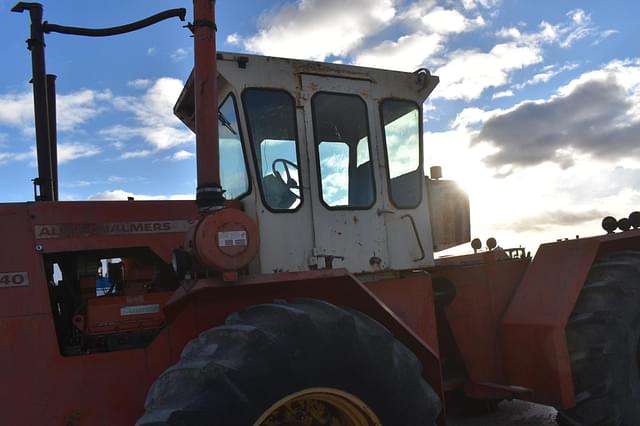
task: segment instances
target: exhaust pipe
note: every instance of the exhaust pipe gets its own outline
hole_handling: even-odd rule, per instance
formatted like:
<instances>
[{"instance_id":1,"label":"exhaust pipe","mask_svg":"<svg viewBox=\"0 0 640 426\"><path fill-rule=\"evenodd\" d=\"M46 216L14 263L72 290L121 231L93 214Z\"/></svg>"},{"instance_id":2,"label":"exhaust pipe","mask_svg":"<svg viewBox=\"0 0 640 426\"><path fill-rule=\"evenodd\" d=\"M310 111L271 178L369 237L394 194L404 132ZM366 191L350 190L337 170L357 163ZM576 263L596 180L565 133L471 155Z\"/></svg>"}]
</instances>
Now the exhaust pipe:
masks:
<instances>
[{"instance_id":1,"label":"exhaust pipe","mask_svg":"<svg viewBox=\"0 0 640 426\"><path fill-rule=\"evenodd\" d=\"M57 147L57 124L56 101L56 75L50 74L46 74L46 81L47 97L48 117L49 139L49 148L51 167L51 175L52 193L53 201L59 201L58 182L58 170Z\"/></svg>"},{"instance_id":2,"label":"exhaust pipe","mask_svg":"<svg viewBox=\"0 0 640 426\"><path fill-rule=\"evenodd\" d=\"M115 27L103 28L92 28L74 27L52 24L43 20L43 4L32 2L19 2L10 11L18 13L29 12L31 24L30 29L30 37L27 41L28 48L31 52L32 60L32 78L34 101L35 124L38 170L39 176L33 180L35 201L58 201L58 176L56 122L55 75L46 75L45 64L45 45L44 34L50 32L65 34L95 37L103 37L127 33L141 29L170 18L177 17L183 22L187 11L183 8L167 10L135 22Z\"/></svg>"},{"instance_id":3,"label":"exhaust pipe","mask_svg":"<svg viewBox=\"0 0 640 426\"><path fill-rule=\"evenodd\" d=\"M10 11L19 13L29 11L31 21L30 32L30 37L27 42L32 58L32 79L34 103L35 125L38 171L38 177L33 180L34 184L35 201L53 201L53 191L51 167L51 154L50 150L48 106L47 86L45 65L43 16L43 9L41 4L19 2Z\"/></svg>"},{"instance_id":4,"label":"exhaust pipe","mask_svg":"<svg viewBox=\"0 0 640 426\"><path fill-rule=\"evenodd\" d=\"M223 191L220 181L219 146L217 111L218 100L217 81L215 4L215 0L194 0L194 20L191 26L194 37L194 88L197 178L196 202L201 212L206 212L221 209L224 205Z\"/></svg>"}]
</instances>

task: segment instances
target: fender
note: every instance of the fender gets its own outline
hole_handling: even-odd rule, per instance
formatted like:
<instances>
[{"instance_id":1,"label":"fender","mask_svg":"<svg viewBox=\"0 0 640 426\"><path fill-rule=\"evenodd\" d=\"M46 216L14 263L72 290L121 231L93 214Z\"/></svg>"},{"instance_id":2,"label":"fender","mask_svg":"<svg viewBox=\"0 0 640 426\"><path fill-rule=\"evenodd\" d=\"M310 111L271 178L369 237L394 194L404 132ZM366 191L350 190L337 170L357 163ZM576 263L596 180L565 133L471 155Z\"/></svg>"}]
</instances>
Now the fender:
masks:
<instances>
[{"instance_id":1,"label":"fender","mask_svg":"<svg viewBox=\"0 0 640 426\"><path fill-rule=\"evenodd\" d=\"M366 285L344 269L333 269L301 272L290 272L247 276L231 284L212 279L202 279L180 287L164 307L164 313L171 335L172 361L177 361L185 344L198 334L193 330L201 330L204 323L210 327L221 325L229 314L255 304L270 303L277 299L310 298L325 300L336 305L346 306L364 313L381 323L419 358L423 365L423 376L444 402L444 397L440 361L437 351L437 337L431 280L429 274L417 274L409 277L373 282ZM444 425L444 415L440 414L439 423ZM394 313L389 306L396 309Z\"/></svg>"},{"instance_id":2,"label":"fender","mask_svg":"<svg viewBox=\"0 0 640 426\"><path fill-rule=\"evenodd\" d=\"M565 409L575 406L575 397L565 329L590 269L596 258L609 253L625 250L640 250L640 229L621 233L581 239L569 240L541 245L535 257L529 266L509 305L500 325L502 350L505 374L508 383L529 389L532 393L532 400Z\"/></svg>"}]
</instances>

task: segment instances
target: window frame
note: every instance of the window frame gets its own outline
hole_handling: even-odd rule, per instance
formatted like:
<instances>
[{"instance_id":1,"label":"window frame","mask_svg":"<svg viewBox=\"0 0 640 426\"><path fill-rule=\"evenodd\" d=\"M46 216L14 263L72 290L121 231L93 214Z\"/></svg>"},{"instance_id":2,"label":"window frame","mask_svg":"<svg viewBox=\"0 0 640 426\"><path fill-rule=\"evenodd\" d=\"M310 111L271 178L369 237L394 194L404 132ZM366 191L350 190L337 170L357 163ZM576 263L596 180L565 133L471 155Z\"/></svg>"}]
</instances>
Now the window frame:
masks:
<instances>
[{"instance_id":1,"label":"window frame","mask_svg":"<svg viewBox=\"0 0 640 426\"><path fill-rule=\"evenodd\" d=\"M418 191L419 197L415 205L409 206L401 206L397 205L393 198L392 191L392 184L390 174L390 167L385 127L384 120L383 109L385 101L395 101L406 102L415 105L418 111L419 151L419 162L418 166L414 171L419 171L424 169L424 155L423 132L423 115L422 106L413 100L393 97L388 97L379 100L379 114L382 138L386 172L385 172L387 184L387 194L390 202L393 207L399 210L410 210L418 208L423 200L423 178L419 179L419 186Z\"/></svg>"},{"instance_id":2,"label":"window frame","mask_svg":"<svg viewBox=\"0 0 640 426\"><path fill-rule=\"evenodd\" d=\"M234 110L236 115L236 119L238 127L238 134L240 141L247 179L247 190L236 197L232 198L230 200L241 200L251 194L252 190L252 182L250 170L250 166L245 146L245 142L240 119L241 117L236 96L233 91L229 91L222 101L218 106L217 112L221 108L230 97L233 99ZM215 117L219 127L220 125L217 116ZM218 142L220 145L220 138L218 135ZM220 162L220 154L218 154L219 160ZM221 175L219 180L222 180Z\"/></svg>"},{"instance_id":3,"label":"window frame","mask_svg":"<svg viewBox=\"0 0 640 426\"><path fill-rule=\"evenodd\" d=\"M317 91L312 96L309 103L311 110L311 115L313 131L313 141L314 157L318 182L318 193L320 203L327 209L333 211L363 211L370 210L377 204L377 191L374 162L374 157L371 140L371 129L369 117L369 110L366 102L359 94L328 91ZM356 97L363 105L367 131L367 143L369 151L369 160L371 163L371 174L373 197L371 204L367 206L330 206L324 201L323 192L321 170L319 154L319 147L320 143L317 139L318 134L316 114L313 102L317 95L326 94L337 96L350 97ZM356 146L355 160L357 163L357 143ZM331 141L319 141L322 142L333 142Z\"/></svg>"},{"instance_id":4,"label":"window frame","mask_svg":"<svg viewBox=\"0 0 640 426\"><path fill-rule=\"evenodd\" d=\"M303 168L300 161L300 141L298 127L297 109L295 99L291 93L285 89L279 88L253 86L244 88L241 95L243 109L246 122L247 134L249 138L249 143L255 167L254 170L262 204L270 213L296 213L301 209L304 203L304 195L302 179L303 174L302 171ZM266 201L264 190L262 183L262 174L259 168L260 166L257 156L252 131L251 121L248 112L246 94L252 90L256 90L285 93L290 100L293 110L294 127L295 135L296 159L298 166L298 174L300 190L300 203L293 209L279 209L271 207Z\"/></svg>"}]
</instances>

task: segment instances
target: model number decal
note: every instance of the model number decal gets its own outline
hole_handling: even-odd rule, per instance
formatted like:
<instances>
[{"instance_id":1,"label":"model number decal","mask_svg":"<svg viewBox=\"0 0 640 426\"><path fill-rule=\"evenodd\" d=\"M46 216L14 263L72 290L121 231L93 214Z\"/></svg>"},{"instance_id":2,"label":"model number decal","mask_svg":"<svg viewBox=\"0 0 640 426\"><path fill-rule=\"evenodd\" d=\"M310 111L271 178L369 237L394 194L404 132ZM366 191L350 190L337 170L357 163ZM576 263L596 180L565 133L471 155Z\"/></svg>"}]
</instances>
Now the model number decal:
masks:
<instances>
[{"instance_id":1,"label":"model number decal","mask_svg":"<svg viewBox=\"0 0 640 426\"><path fill-rule=\"evenodd\" d=\"M19 287L25 286L29 286L28 273L24 272L15 272L11 273L0 273L0 288Z\"/></svg>"}]
</instances>

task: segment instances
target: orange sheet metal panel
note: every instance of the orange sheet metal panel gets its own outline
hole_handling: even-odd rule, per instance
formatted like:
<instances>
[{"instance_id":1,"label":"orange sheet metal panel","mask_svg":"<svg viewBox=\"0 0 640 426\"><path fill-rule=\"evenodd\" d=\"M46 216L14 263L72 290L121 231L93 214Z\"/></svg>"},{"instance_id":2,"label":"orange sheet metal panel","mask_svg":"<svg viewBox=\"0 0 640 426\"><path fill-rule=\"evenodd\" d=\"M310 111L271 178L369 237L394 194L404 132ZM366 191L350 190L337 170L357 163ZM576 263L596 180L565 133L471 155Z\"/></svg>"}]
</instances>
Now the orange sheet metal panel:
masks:
<instances>
[{"instance_id":1,"label":"orange sheet metal panel","mask_svg":"<svg viewBox=\"0 0 640 426\"><path fill-rule=\"evenodd\" d=\"M43 202L26 204L31 220L31 229L23 230L20 234L23 239L25 235L33 235L42 253L107 249L129 247L149 247L165 261L170 262L173 249L183 244L186 232L199 216L194 201L120 201L98 202L61 202L51 203Z\"/></svg>"},{"instance_id":2,"label":"orange sheet metal panel","mask_svg":"<svg viewBox=\"0 0 640 426\"><path fill-rule=\"evenodd\" d=\"M161 310L172 293L167 292L160 292L158 293L150 293L137 296L116 296L92 298L87 301L86 331L90 334L104 334L160 328L164 323L164 316Z\"/></svg>"},{"instance_id":3,"label":"orange sheet metal panel","mask_svg":"<svg viewBox=\"0 0 640 426\"><path fill-rule=\"evenodd\" d=\"M172 360L178 360L182 346L196 334L191 333L195 324L212 323L221 324L227 315L249 305L271 302L275 299L305 297L321 299L337 305L350 307L366 314L383 324L397 339L414 352L423 365L423 376L441 398L444 398L440 361L436 351L427 344L415 331L411 329L354 276L342 269L298 272L291 272L248 276L230 286L212 279L208 280L200 280L188 288L184 286L178 289L165 308L165 316L171 325ZM442 414L438 419L440 426L446 423Z\"/></svg>"},{"instance_id":4,"label":"orange sheet metal panel","mask_svg":"<svg viewBox=\"0 0 640 426\"><path fill-rule=\"evenodd\" d=\"M509 259L505 258L498 260L493 252L481 253L481 263L456 266L450 265L431 270L434 277L443 277L454 283L456 290L456 296L453 302L445 308L445 313L464 363L470 383L479 383L506 384L502 369L501 348L498 333L500 321L529 263L527 259Z\"/></svg>"},{"instance_id":5,"label":"orange sheet metal panel","mask_svg":"<svg viewBox=\"0 0 640 426\"><path fill-rule=\"evenodd\" d=\"M430 276L425 273L408 277L375 281L366 283L366 287L370 290L428 345L435 353L439 353L434 299Z\"/></svg>"},{"instance_id":6,"label":"orange sheet metal panel","mask_svg":"<svg viewBox=\"0 0 640 426\"><path fill-rule=\"evenodd\" d=\"M358 309L377 319L405 344L414 351L425 367L424 376L442 396L439 358L416 334L407 327L365 287L345 271L319 271L314 272L253 276L233 285L210 281L199 282L187 292L183 286L175 294L172 320L147 348L63 357L60 353L51 312L0 318L0 368L3 384L0 388L0 409L3 413L2 424L21 425L45 425L104 426L133 424L142 413L145 395L151 384L160 373L177 360L185 344L204 330L222 324L227 315L248 305L270 302L277 298L315 297ZM33 283L33 290L47 295L46 282L42 278ZM3 289L3 297L13 301L20 287Z\"/></svg>"},{"instance_id":7,"label":"orange sheet metal panel","mask_svg":"<svg viewBox=\"0 0 640 426\"><path fill-rule=\"evenodd\" d=\"M600 238L589 238L542 245L539 249L510 304L501 324L503 357L506 376L508 383L532 389L532 400L566 408L575 406L574 392L565 331L566 325L600 245Z\"/></svg>"},{"instance_id":8,"label":"orange sheet metal panel","mask_svg":"<svg viewBox=\"0 0 640 426\"><path fill-rule=\"evenodd\" d=\"M0 246L0 318L6 318L32 314L48 314L50 310L49 294L46 287L44 269L35 249L36 244L30 231L31 225L28 212L28 205L24 203L18 204L0 204L0 233L4 239Z\"/></svg>"}]
</instances>

